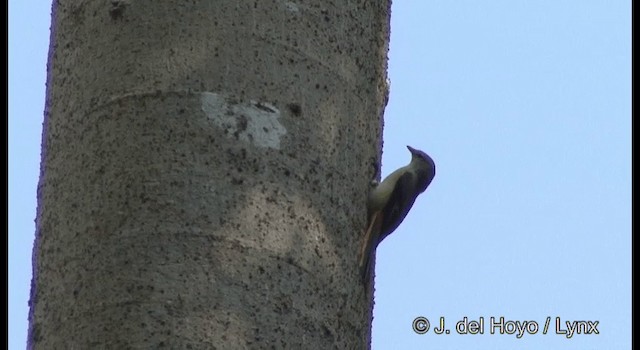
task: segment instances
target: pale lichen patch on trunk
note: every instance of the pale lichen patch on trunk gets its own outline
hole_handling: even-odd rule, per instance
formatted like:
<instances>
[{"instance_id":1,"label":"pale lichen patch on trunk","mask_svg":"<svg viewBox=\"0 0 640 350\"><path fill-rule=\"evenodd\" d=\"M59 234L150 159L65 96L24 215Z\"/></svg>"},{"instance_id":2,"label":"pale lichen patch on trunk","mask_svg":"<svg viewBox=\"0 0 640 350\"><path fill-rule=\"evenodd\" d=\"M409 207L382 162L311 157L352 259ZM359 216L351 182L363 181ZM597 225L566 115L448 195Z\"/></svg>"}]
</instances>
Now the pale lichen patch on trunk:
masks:
<instances>
[{"instance_id":1,"label":"pale lichen patch on trunk","mask_svg":"<svg viewBox=\"0 0 640 350\"><path fill-rule=\"evenodd\" d=\"M243 141L248 142L260 147L280 149L281 137L286 134L286 129L279 121L281 114L280 110L273 105L265 102L247 101L236 101L232 98L226 97L220 94L209 92L202 92L201 97L202 111L206 114L207 118L224 131L226 135Z\"/></svg>"}]
</instances>

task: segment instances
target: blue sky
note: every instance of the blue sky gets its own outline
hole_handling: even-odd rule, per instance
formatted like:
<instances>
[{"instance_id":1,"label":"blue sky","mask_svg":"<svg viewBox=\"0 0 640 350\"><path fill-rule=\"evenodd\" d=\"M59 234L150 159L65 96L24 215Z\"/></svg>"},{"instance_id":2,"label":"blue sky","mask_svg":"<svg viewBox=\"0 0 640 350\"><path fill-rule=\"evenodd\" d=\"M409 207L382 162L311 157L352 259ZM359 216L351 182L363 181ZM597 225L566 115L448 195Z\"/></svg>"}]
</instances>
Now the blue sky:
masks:
<instances>
[{"instance_id":1,"label":"blue sky","mask_svg":"<svg viewBox=\"0 0 640 350\"><path fill-rule=\"evenodd\" d=\"M437 165L437 176L427 191L419 198L403 224L378 249L373 338L373 349L543 349L626 349L631 345L631 1L538 1L511 0L405 1L393 2L389 60L390 100L385 116L383 176L408 162L407 144L431 154ZM25 349L32 250L50 19L50 2L9 0L9 349ZM506 321L535 322L539 327L537 334L490 334L490 317L504 316ZM565 321L598 321L598 334L578 334L570 338L555 332L556 316L565 330ZM455 324L466 316L472 321L484 317L485 334L458 335ZM430 332L418 336L410 326L419 315L432 321ZM433 331L442 316L451 334L436 335ZM548 334L541 334L547 317L551 320Z\"/></svg>"}]
</instances>

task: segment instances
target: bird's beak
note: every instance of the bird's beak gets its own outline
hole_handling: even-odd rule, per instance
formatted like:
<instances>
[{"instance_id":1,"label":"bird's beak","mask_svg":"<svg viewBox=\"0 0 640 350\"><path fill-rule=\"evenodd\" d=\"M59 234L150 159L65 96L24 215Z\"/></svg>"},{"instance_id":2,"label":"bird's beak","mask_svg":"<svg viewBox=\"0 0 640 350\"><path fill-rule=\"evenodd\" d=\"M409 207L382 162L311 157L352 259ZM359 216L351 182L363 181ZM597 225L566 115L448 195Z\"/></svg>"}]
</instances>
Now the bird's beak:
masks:
<instances>
[{"instance_id":1,"label":"bird's beak","mask_svg":"<svg viewBox=\"0 0 640 350\"><path fill-rule=\"evenodd\" d=\"M413 154L415 154L415 152L416 150L410 146L407 145L407 149Z\"/></svg>"}]
</instances>

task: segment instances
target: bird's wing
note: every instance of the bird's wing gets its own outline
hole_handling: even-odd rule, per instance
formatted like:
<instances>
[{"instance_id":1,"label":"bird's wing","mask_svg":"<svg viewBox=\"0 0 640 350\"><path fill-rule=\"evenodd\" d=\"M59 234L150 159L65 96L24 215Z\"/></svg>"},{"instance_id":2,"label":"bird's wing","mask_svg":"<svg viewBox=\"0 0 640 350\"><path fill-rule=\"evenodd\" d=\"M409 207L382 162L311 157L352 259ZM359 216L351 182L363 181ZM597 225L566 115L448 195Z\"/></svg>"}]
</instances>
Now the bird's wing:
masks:
<instances>
[{"instance_id":1,"label":"bird's wing","mask_svg":"<svg viewBox=\"0 0 640 350\"><path fill-rule=\"evenodd\" d=\"M385 206L382 211L383 212L382 225L376 246L387 236L395 230L402 222L413 205L418 194L415 189L416 183L415 175L411 172L406 172L398 179L392 192Z\"/></svg>"},{"instance_id":2,"label":"bird's wing","mask_svg":"<svg viewBox=\"0 0 640 350\"><path fill-rule=\"evenodd\" d=\"M364 279L368 278L370 272L372 255L381 241L398 227L405 217L415 201L417 196L413 187L415 186L415 175L409 172L405 172L397 181L385 207L378 211L371 214L367 228L364 235L364 239L361 248L359 261L362 275Z\"/></svg>"}]
</instances>

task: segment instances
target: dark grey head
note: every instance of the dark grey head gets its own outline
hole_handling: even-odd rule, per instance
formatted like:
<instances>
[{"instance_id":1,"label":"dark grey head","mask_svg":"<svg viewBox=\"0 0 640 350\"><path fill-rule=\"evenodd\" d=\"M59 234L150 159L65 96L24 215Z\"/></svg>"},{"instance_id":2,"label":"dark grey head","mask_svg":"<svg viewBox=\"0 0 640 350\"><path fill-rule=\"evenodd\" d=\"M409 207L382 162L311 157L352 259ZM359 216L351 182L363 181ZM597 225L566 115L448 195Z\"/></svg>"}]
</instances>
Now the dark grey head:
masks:
<instances>
[{"instance_id":1,"label":"dark grey head","mask_svg":"<svg viewBox=\"0 0 640 350\"><path fill-rule=\"evenodd\" d=\"M411 152L412 156L412 162L415 158L417 160L421 160L429 164L435 171L435 164L432 158L428 155L422 151L411 147L412 146L407 146L408 150Z\"/></svg>"},{"instance_id":2,"label":"dark grey head","mask_svg":"<svg viewBox=\"0 0 640 350\"><path fill-rule=\"evenodd\" d=\"M432 158L421 150L415 149L410 146L406 146L412 155L411 163L416 165L415 169L423 175L418 177L422 180L421 190L424 191L431 182L435 176L436 170L435 164Z\"/></svg>"}]
</instances>

